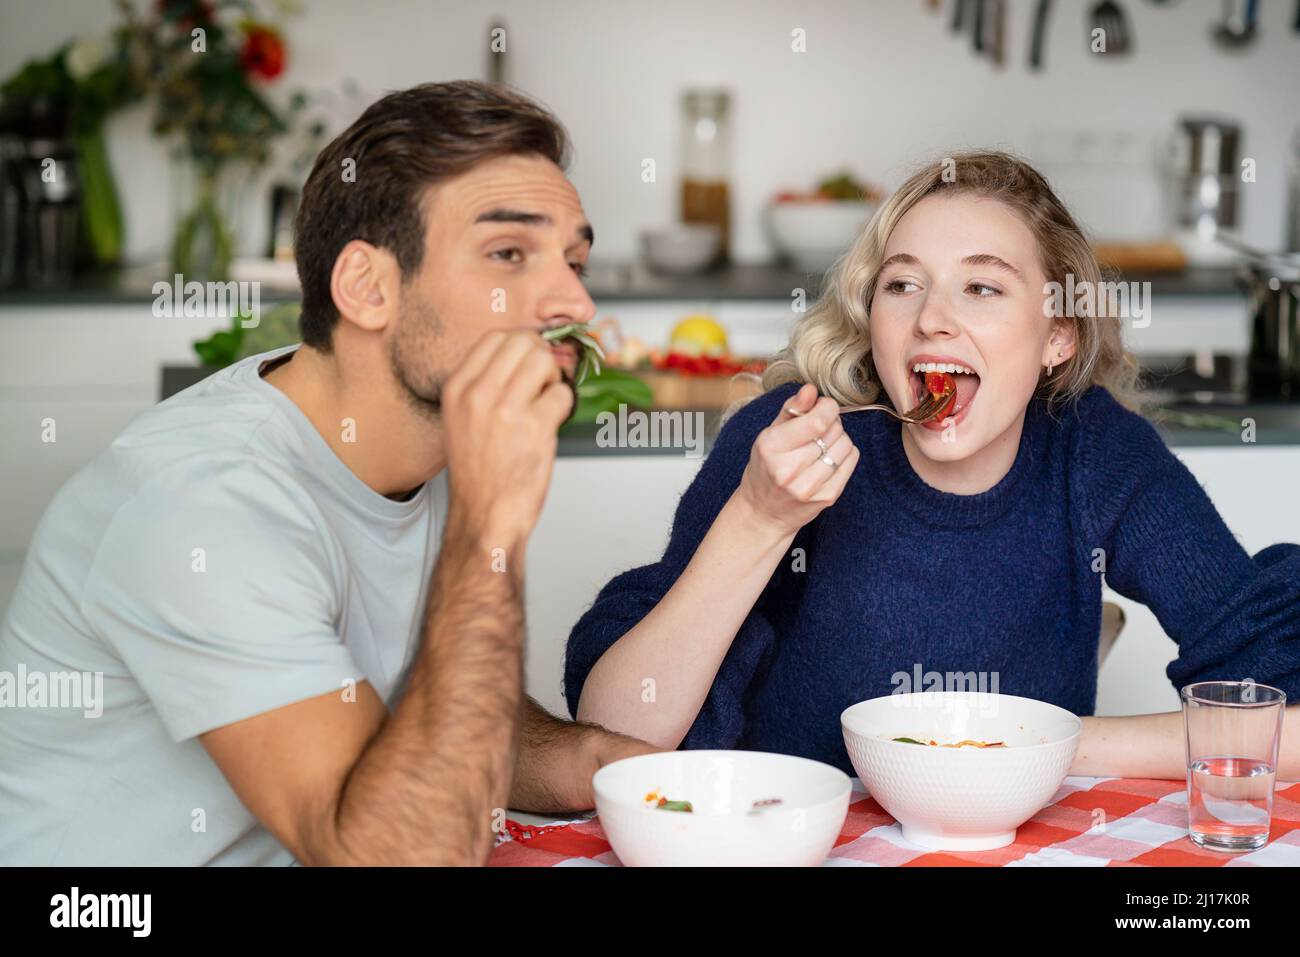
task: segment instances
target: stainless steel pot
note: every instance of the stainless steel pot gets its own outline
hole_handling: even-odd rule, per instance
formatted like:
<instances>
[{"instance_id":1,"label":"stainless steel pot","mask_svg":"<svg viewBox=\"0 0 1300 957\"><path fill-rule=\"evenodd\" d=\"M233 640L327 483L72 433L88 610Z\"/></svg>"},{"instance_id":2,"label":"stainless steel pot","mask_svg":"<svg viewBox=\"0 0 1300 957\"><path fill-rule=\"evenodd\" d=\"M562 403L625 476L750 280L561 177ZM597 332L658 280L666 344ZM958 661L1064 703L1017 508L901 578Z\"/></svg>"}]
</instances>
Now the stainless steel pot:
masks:
<instances>
[{"instance_id":1,"label":"stainless steel pot","mask_svg":"<svg viewBox=\"0 0 1300 957\"><path fill-rule=\"evenodd\" d=\"M1300 264L1283 261L1251 262L1242 268L1240 276L1249 297L1252 326L1251 342L1247 365L1248 390L1252 399L1290 399L1300 401Z\"/></svg>"}]
</instances>

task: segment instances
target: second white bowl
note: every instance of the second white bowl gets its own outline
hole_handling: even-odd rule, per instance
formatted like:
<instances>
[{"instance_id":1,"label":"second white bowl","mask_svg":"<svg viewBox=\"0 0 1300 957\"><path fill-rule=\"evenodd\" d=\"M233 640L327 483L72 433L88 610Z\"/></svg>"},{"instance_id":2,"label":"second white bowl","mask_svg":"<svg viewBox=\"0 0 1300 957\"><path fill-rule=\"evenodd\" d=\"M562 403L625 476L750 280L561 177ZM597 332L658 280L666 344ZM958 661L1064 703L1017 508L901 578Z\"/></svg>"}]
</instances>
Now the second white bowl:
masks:
<instances>
[{"instance_id":1,"label":"second white bowl","mask_svg":"<svg viewBox=\"0 0 1300 957\"><path fill-rule=\"evenodd\" d=\"M771 204L766 211L767 227L774 246L799 269L821 272L827 269L847 250L876 209L875 205L866 201L841 200L780 202Z\"/></svg>"},{"instance_id":2,"label":"second white bowl","mask_svg":"<svg viewBox=\"0 0 1300 957\"><path fill-rule=\"evenodd\" d=\"M625 866L814 866L823 864L845 821L851 790L851 779L837 768L809 759L767 752L694 750L650 754L624 759L603 767L592 777L599 821L615 853ZM690 801L692 813L651 808L644 798L654 791L673 801ZM754 802L776 798L782 802L752 813Z\"/></svg>"},{"instance_id":3,"label":"second white bowl","mask_svg":"<svg viewBox=\"0 0 1300 957\"><path fill-rule=\"evenodd\" d=\"M886 696L854 704L842 713L841 724L850 760L869 793L901 824L905 839L930 849L983 850L1011 844L1017 828L1052 800L1073 762L1083 722L1068 710L1035 699L978 692L921 692ZM896 742L896 736L952 744L966 739L1007 744L1002 748L952 748Z\"/></svg>"}]
</instances>

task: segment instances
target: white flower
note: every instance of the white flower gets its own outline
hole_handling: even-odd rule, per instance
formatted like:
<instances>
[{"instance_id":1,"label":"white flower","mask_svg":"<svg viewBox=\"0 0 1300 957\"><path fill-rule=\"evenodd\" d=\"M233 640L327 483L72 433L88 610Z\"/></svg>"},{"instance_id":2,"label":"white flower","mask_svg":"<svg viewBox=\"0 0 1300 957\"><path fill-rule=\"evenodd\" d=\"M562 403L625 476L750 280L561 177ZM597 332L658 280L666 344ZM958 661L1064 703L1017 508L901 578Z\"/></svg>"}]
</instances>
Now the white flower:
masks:
<instances>
[{"instance_id":1,"label":"white flower","mask_svg":"<svg viewBox=\"0 0 1300 957\"><path fill-rule=\"evenodd\" d=\"M75 40L67 52L65 63L68 71L74 81L81 82L106 62L111 49L111 38L106 34L95 37L85 37Z\"/></svg>"}]
</instances>

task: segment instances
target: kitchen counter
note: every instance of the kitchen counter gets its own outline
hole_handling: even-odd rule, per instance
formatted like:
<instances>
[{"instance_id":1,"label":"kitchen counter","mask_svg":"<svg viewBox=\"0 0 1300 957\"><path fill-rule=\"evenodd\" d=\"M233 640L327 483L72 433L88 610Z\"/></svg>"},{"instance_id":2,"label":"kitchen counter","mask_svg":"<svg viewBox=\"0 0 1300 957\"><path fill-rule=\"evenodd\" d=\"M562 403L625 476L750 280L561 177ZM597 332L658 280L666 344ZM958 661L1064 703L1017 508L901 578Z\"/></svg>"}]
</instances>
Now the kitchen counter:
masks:
<instances>
[{"instance_id":1,"label":"kitchen counter","mask_svg":"<svg viewBox=\"0 0 1300 957\"><path fill-rule=\"evenodd\" d=\"M589 264L588 290L598 304L622 302L788 300L795 288L804 288L810 301L820 293L822 275L775 264L739 264L693 276L666 276L655 274L639 263L595 261ZM78 277L68 286L50 289L0 288L0 305L71 305L148 303L154 300L153 283L172 280L170 269L161 263L99 272ZM1221 296L1238 294L1233 268L1191 269L1175 273L1130 274L1123 277L1124 281L1151 282L1152 296ZM298 299L297 288L262 283L260 300L269 303Z\"/></svg>"},{"instance_id":2,"label":"kitchen counter","mask_svg":"<svg viewBox=\"0 0 1300 957\"><path fill-rule=\"evenodd\" d=\"M1240 447L1250 444L1243 440L1244 419L1252 419L1255 425L1254 444L1262 446L1300 446L1300 403L1228 403L1206 404L1178 402L1152 407L1146 414L1172 448L1212 447ZM599 443L600 426L595 425L566 426L561 432L559 454L563 456L644 455L685 455L682 447L602 447ZM711 447L718 431L721 416L717 410L702 410L697 413L703 417L705 452Z\"/></svg>"},{"instance_id":3,"label":"kitchen counter","mask_svg":"<svg viewBox=\"0 0 1300 957\"><path fill-rule=\"evenodd\" d=\"M739 264L693 276L665 276L656 274L639 263L597 263L590 264L587 288L598 303L626 300L646 301L663 300L700 300L789 299L793 289L803 288L811 300L820 293L823 276L778 264ZM1233 268L1205 268L1163 273L1133 273L1122 276L1123 281L1150 282L1152 296L1221 296L1239 294Z\"/></svg>"},{"instance_id":4,"label":"kitchen counter","mask_svg":"<svg viewBox=\"0 0 1300 957\"><path fill-rule=\"evenodd\" d=\"M1154 406L1147 414L1172 447L1238 447L1249 444L1244 437L1248 419L1254 425L1254 444L1300 446L1300 402L1219 402L1207 404L1181 401Z\"/></svg>"},{"instance_id":5,"label":"kitchen counter","mask_svg":"<svg viewBox=\"0 0 1300 957\"><path fill-rule=\"evenodd\" d=\"M1206 404L1187 401L1164 401L1154 405L1146 412L1171 447L1238 447L1248 444L1242 437L1246 419L1254 420L1254 444L1300 446L1300 403L1224 401ZM560 434L558 454L565 457L598 456L684 456L688 451L680 441L675 445L631 445L626 442L602 445L610 435L610 429L594 424L564 426ZM694 416L688 432L681 425L675 426L677 436L699 449L698 439L701 435L703 452L710 450L721 424L721 411L716 409L677 411L678 416ZM165 398L200 380L209 373L198 367L164 366L160 398ZM665 425L660 431L667 437L669 430ZM654 414L662 415L667 410L654 410Z\"/></svg>"}]
</instances>

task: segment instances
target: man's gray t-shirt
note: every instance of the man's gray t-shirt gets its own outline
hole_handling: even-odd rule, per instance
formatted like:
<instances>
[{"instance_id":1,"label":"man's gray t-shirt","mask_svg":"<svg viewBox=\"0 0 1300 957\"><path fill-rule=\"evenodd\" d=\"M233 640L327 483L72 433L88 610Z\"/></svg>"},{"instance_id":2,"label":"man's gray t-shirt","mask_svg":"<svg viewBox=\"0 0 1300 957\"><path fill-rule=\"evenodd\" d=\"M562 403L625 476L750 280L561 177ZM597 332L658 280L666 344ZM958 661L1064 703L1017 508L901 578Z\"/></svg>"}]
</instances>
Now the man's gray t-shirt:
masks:
<instances>
[{"instance_id":1,"label":"man's gray t-shirt","mask_svg":"<svg viewBox=\"0 0 1300 957\"><path fill-rule=\"evenodd\" d=\"M261 366L291 351L293 347L246 359L144 413L58 492L38 526L0 633L0 865L289 864L292 857L242 805L196 736L224 725L367 680L390 701L416 642L445 503L445 475L421 487L408 501L392 501L371 489L346 467L291 399L261 378ZM358 443L383 423L344 421L338 427Z\"/></svg>"}]
</instances>

